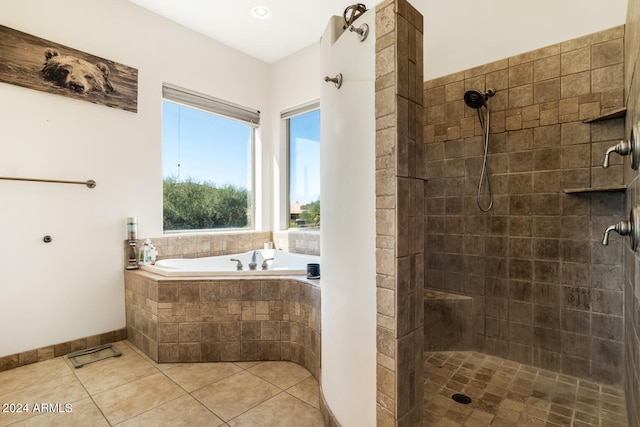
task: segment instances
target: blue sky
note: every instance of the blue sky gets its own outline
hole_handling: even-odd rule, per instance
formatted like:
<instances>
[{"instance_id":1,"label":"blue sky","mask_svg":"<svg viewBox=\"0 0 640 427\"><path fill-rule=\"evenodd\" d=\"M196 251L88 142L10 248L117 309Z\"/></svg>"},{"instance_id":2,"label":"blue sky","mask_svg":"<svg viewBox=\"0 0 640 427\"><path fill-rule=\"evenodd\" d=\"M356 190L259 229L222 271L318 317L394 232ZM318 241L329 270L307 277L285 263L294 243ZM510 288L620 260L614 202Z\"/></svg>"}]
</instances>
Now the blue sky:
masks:
<instances>
[{"instance_id":1,"label":"blue sky","mask_svg":"<svg viewBox=\"0 0 640 427\"><path fill-rule=\"evenodd\" d=\"M243 123L179 105L168 101L163 101L163 177L173 176L183 180L190 178L200 182L208 181L220 185L230 184L238 187L249 188L251 166L247 163L251 153L251 127ZM291 204L297 201L303 204L319 199L320 195L319 163L320 111L317 110L290 118L290 133L292 140L290 156L291 168Z\"/></svg>"},{"instance_id":2,"label":"blue sky","mask_svg":"<svg viewBox=\"0 0 640 427\"><path fill-rule=\"evenodd\" d=\"M218 185L230 184L248 189L250 180L250 169L247 162L251 154L251 127L245 124L198 110L184 107L170 102L163 101L163 177L175 176L182 180L190 178L201 182L210 181Z\"/></svg>"},{"instance_id":3,"label":"blue sky","mask_svg":"<svg viewBox=\"0 0 640 427\"><path fill-rule=\"evenodd\" d=\"M297 202L304 204L320 199L320 171L319 167L320 151L320 110L315 110L310 112L290 118L290 135L292 142L290 149L290 204Z\"/></svg>"}]
</instances>

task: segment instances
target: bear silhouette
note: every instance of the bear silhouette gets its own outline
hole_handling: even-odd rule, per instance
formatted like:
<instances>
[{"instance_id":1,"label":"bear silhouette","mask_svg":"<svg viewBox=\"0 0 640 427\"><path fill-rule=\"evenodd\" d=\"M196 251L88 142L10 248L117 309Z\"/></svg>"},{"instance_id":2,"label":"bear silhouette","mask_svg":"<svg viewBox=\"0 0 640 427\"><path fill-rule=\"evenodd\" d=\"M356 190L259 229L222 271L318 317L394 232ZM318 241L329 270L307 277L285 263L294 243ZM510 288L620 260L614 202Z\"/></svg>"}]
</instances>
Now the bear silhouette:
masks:
<instances>
[{"instance_id":1,"label":"bear silhouette","mask_svg":"<svg viewBox=\"0 0 640 427\"><path fill-rule=\"evenodd\" d=\"M79 58L67 55L61 55L57 50L49 48L45 50L45 56L46 60L44 66L41 71L46 79L53 82L59 86L70 89L78 93L83 94L89 93L95 91L105 93L114 91L113 87L109 81L108 76L110 71L107 65L101 62L94 64Z\"/></svg>"}]
</instances>

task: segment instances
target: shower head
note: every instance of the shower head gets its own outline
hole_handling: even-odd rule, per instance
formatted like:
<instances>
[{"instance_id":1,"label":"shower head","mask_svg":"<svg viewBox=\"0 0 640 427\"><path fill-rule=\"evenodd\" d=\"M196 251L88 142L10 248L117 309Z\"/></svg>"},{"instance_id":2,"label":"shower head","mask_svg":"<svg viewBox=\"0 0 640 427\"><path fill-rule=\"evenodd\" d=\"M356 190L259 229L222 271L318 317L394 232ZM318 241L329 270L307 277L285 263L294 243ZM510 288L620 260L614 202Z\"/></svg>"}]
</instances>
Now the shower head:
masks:
<instances>
[{"instance_id":1,"label":"shower head","mask_svg":"<svg viewBox=\"0 0 640 427\"><path fill-rule=\"evenodd\" d=\"M464 100L467 105L471 108L477 109L486 104L487 99L495 94L494 90L490 89L484 94L478 90L472 89L465 92L464 96Z\"/></svg>"}]
</instances>

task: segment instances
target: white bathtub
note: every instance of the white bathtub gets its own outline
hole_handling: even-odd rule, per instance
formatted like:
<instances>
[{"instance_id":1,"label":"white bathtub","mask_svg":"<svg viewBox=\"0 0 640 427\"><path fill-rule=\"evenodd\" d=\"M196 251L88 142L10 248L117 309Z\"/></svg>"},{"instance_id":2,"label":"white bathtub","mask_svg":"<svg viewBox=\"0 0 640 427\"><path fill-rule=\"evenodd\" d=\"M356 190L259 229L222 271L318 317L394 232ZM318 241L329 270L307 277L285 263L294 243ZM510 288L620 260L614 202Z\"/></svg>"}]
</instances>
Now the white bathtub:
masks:
<instances>
[{"instance_id":1,"label":"white bathtub","mask_svg":"<svg viewBox=\"0 0 640 427\"><path fill-rule=\"evenodd\" d=\"M154 265L143 265L141 269L164 276L176 277L195 276L217 276L238 275L242 276L263 275L306 275L308 263L320 263L320 256L296 254L286 252L279 250L257 250L256 259L257 266L255 270L249 270L249 264L254 251L237 254L199 258L169 259L158 260ZM243 266L241 271L237 271L237 262L231 260L231 258L240 260ZM263 271L262 266L264 259L274 258L267 262L267 269Z\"/></svg>"}]
</instances>

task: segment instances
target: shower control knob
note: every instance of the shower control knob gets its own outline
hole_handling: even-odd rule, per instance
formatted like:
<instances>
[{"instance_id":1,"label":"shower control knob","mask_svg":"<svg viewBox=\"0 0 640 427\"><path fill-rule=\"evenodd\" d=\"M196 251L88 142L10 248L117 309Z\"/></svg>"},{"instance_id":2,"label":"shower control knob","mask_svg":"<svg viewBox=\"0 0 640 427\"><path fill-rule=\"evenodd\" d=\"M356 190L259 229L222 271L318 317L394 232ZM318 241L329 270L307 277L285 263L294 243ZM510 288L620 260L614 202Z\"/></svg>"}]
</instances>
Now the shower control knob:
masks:
<instances>
[{"instance_id":1,"label":"shower control knob","mask_svg":"<svg viewBox=\"0 0 640 427\"><path fill-rule=\"evenodd\" d=\"M608 245L609 235L610 232L613 231L617 232L620 236L626 236L631 233L633 228L630 221L624 221L624 220L609 226L605 231L604 236L602 242L603 245Z\"/></svg>"},{"instance_id":2,"label":"shower control knob","mask_svg":"<svg viewBox=\"0 0 640 427\"><path fill-rule=\"evenodd\" d=\"M631 249L635 251L640 243L640 207L636 206L631 211L629 221L624 220L620 221L616 224L611 225L605 230L602 242L602 245L608 245L610 231L614 231L622 236L630 236L631 241L630 243Z\"/></svg>"},{"instance_id":3,"label":"shower control knob","mask_svg":"<svg viewBox=\"0 0 640 427\"><path fill-rule=\"evenodd\" d=\"M620 154L618 155L624 156L629 155L632 151L632 144L628 141L622 141L617 144L607 149L604 160L603 164L603 168L609 168L609 158L610 154L615 153Z\"/></svg>"},{"instance_id":4,"label":"shower control knob","mask_svg":"<svg viewBox=\"0 0 640 427\"><path fill-rule=\"evenodd\" d=\"M622 156L631 155L632 163L631 165L632 169L637 170L640 165L640 142L638 139L640 136L639 126L637 122L632 128L629 140L627 141L621 141L617 144L608 148L606 152L603 164L603 168L609 168L609 158L611 153L616 153Z\"/></svg>"}]
</instances>

